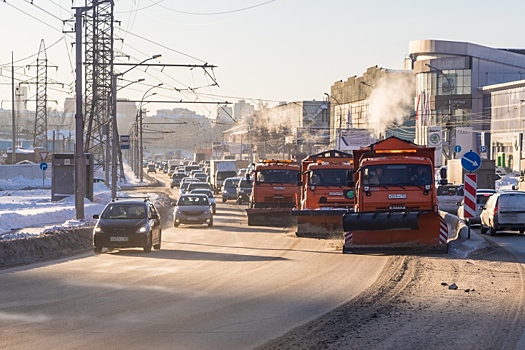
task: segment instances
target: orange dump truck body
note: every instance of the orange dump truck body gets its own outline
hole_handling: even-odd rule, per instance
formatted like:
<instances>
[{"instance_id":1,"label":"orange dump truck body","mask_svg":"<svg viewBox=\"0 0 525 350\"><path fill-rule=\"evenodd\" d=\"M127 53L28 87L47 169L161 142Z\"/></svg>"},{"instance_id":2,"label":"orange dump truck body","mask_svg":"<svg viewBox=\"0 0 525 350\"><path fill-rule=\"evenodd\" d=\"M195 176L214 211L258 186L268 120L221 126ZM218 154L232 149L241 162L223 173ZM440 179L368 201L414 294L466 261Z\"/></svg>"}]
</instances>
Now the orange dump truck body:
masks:
<instances>
[{"instance_id":1,"label":"orange dump truck body","mask_svg":"<svg viewBox=\"0 0 525 350\"><path fill-rule=\"evenodd\" d=\"M412 250L422 249L439 250L447 250L447 242L448 234L445 223L438 213L436 191L433 173L434 169L434 148L424 147L395 137L391 137L354 152L354 177L356 194L354 212L343 215L343 227L345 234L344 252L363 251Z\"/></svg>"},{"instance_id":2,"label":"orange dump truck body","mask_svg":"<svg viewBox=\"0 0 525 350\"><path fill-rule=\"evenodd\" d=\"M252 174L252 192L249 201L249 206L246 210L248 218L248 225L271 226L290 226L295 224L295 219L291 217L291 211L295 206L301 190L297 184L297 180L300 169L296 163L288 160L267 160L262 163L256 165Z\"/></svg>"},{"instance_id":3,"label":"orange dump truck body","mask_svg":"<svg viewBox=\"0 0 525 350\"><path fill-rule=\"evenodd\" d=\"M353 154L336 150L330 150L308 156L302 162L301 183L301 196L299 205L291 212L297 219L297 230L296 235L300 237L327 238L336 236L341 237L343 233L341 221L343 214L349 210L353 210L354 202L354 190L349 181L353 181Z\"/></svg>"}]
</instances>

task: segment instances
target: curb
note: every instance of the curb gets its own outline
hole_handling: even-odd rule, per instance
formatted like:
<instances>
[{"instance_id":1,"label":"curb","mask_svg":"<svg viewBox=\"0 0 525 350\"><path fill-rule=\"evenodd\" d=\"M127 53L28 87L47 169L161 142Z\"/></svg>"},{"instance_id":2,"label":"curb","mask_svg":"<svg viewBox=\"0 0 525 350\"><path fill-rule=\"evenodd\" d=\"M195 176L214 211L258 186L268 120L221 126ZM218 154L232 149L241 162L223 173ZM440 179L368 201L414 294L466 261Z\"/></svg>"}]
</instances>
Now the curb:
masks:
<instances>
[{"instance_id":1,"label":"curb","mask_svg":"<svg viewBox=\"0 0 525 350\"><path fill-rule=\"evenodd\" d=\"M479 234L471 230L470 239L468 237L468 227L464 221L458 217L449 213L441 212L440 210L440 215L442 216L449 227L449 232L452 231L452 235L449 233L449 253L462 258L469 258L481 255L491 251L494 247L492 244Z\"/></svg>"}]
</instances>

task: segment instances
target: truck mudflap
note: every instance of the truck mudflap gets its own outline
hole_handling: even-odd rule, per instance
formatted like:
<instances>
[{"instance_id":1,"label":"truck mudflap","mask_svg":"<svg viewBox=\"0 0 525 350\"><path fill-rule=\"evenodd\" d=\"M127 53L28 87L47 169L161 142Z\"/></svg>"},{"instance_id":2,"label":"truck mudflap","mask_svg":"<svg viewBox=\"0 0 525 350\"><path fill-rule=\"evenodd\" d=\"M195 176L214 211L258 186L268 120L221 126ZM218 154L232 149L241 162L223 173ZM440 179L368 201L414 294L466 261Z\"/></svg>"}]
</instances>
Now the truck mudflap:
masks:
<instances>
[{"instance_id":1,"label":"truck mudflap","mask_svg":"<svg viewBox=\"0 0 525 350\"><path fill-rule=\"evenodd\" d=\"M291 215L297 218L297 228L296 237L317 238L322 239L339 238L343 238L343 228L342 221L343 215L349 212L349 209L345 208L330 208L330 210L320 209L312 209L292 210Z\"/></svg>"},{"instance_id":2,"label":"truck mudflap","mask_svg":"<svg viewBox=\"0 0 525 350\"><path fill-rule=\"evenodd\" d=\"M384 226L385 222L378 224L371 220L378 217L366 215L368 225L363 221L359 225L355 225L355 213L351 213L345 214L343 218L344 240L343 253L367 252L376 253L417 252L444 252L448 251L448 230L447 225L442 217L436 212L429 211L417 213L417 224L411 223L404 225L398 223L403 216L399 213L389 218L393 218L392 223L387 229L379 228ZM382 220L386 221L389 216L380 216Z\"/></svg>"},{"instance_id":3,"label":"truck mudflap","mask_svg":"<svg viewBox=\"0 0 525 350\"><path fill-rule=\"evenodd\" d=\"M282 227L288 227L293 226L297 224L297 220L293 217L291 215L292 208L272 207L274 208L249 208L245 209L247 214L248 222L248 226L259 226Z\"/></svg>"}]
</instances>

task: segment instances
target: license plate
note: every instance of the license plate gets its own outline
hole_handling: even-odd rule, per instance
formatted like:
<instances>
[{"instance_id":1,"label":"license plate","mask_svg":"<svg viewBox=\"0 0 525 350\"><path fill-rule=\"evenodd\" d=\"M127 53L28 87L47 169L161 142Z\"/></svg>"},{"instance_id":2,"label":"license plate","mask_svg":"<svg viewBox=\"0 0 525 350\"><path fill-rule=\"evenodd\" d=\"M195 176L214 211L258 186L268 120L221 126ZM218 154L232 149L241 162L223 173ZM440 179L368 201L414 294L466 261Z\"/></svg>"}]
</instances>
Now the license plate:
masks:
<instances>
[{"instance_id":1,"label":"license plate","mask_svg":"<svg viewBox=\"0 0 525 350\"><path fill-rule=\"evenodd\" d=\"M501 216L505 218L516 218L516 214L514 213L502 213Z\"/></svg>"},{"instance_id":2,"label":"license plate","mask_svg":"<svg viewBox=\"0 0 525 350\"><path fill-rule=\"evenodd\" d=\"M128 241L129 239L129 237L110 237L110 241L118 241L116 242L124 241Z\"/></svg>"},{"instance_id":3,"label":"license plate","mask_svg":"<svg viewBox=\"0 0 525 350\"><path fill-rule=\"evenodd\" d=\"M198 219L195 217L188 217L187 219L190 221L195 221Z\"/></svg>"}]
</instances>

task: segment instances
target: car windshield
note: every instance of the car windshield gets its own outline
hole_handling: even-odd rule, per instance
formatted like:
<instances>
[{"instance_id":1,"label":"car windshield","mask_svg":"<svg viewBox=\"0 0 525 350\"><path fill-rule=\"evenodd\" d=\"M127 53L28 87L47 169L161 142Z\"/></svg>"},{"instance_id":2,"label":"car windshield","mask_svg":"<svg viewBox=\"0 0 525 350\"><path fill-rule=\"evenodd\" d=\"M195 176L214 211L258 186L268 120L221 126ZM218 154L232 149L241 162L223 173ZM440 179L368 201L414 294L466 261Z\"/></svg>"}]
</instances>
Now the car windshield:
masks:
<instances>
[{"instance_id":1,"label":"car windshield","mask_svg":"<svg viewBox=\"0 0 525 350\"><path fill-rule=\"evenodd\" d=\"M188 189L204 188L206 189L210 188L209 184L208 183L200 182L193 182L195 183L190 183L190 186L189 184Z\"/></svg>"},{"instance_id":2,"label":"car windshield","mask_svg":"<svg viewBox=\"0 0 525 350\"><path fill-rule=\"evenodd\" d=\"M226 179L224 182L224 187L230 187L228 188L236 187L237 183L240 180L236 179Z\"/></svg>"},{"instance_id":3,"label":"car windshield","mask_svg":"<svg viewBox=\"0 0 525 350\"><path fill-rule=\"evenodd\" d=\"M457 186L442 186L437 189L437 195L440 196L464 196L463 186L459 185Z\"/></svg>"},{"instance_id":4,"label":"car windshield","mask_svg":"<svg viewBox=\"0 0 525 350\"><path fill-rule=\"evenodd\" d=\"M184 196L180 198L177 204L179 206L196 206L209 205L208 197L204 196Z\"/></svg>"},{"instance_id":5,"label":"car windshield","mask_svg":"<svg viewBox=\"0 0 525 350\"><path fill-rule=\"evenodd\" d=\"M250 188L252 187L251 182L249 185L248 182L244 179L242 180L241 180L239 185L240 185L241 188Z\"/></svg>"},{"instance_id":6,"label":"car windshield","mask_svg":"<svg viewBox=\"0 0 525 350\"><path fill-rule=\"evenodd\" d=\"M109 205L108 205L102 214L100 218L107 219L142 219L146 218L146 209L145 205L141 204L130 204L114 203Z\"/></svg>"},{"instance_id":7,"label":"car windshield","mask_svg":"<svg viewBox=\"0 0 525 350\"><path fill-rule=\"evenodd\" d=\"M190 192L193 194L204 194L209 198L214 198L212 191L208 190L199 189L195 189Z\"/></svg>"}]
</instances>

